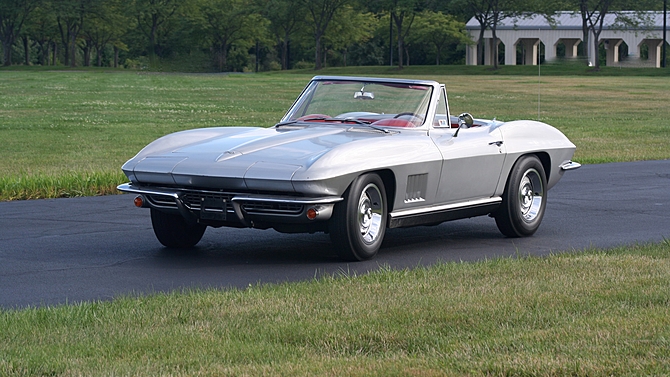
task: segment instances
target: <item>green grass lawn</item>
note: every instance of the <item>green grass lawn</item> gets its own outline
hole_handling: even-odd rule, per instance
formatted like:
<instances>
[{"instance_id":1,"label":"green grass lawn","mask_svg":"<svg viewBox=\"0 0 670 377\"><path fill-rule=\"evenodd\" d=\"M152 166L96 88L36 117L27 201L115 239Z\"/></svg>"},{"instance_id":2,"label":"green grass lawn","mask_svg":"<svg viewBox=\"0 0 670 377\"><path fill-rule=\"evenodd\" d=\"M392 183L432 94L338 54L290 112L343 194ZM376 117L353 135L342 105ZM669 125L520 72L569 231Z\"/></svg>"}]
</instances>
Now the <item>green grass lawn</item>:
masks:
<instances>
[{"instance_id":1,"label":"green grass lawn","mask_svg":"<svg viewBox=\"0 0 670 377\"><path fill-rule=\"evenodd\" d=\"M431 267L397 271L386 269L359 277L344 274L301 283L251 286L244 290L182 292L63 306L0 311L0 376L481 376L670 376L670 241L659 244L561 254L543 258L515 258L466 263L445 263ZM119 166L153 139L181 129L227 125L270 126L279 119L314 72L229 75L155 74L108 70L63 71L0 69L0 200L106 194L124 180ZM670 77L659 70L629 71L635 76L625 76L613 69L600 74L574 69L567 75L550 66L539 80L528 67L507 67L496 72L485 69L414 67L402 71L403 76L435 79L448 85L452 113L470 111L475 117L505 119L538 119L538 92L541 100L539 118L563 131L578 147L575 160L586 163L670 158ZM328 69L319 74L399 75L393 68Z\"/></svg>"},{"instance_id":2,"label":"green grass lawn","mask_svg":"<svg viewBox=\"0 0 670 377\"><path fill-rule=\"evenodd\" d=\"M165 134L184 129L217 126L271 126L281 117L315 72L223 75L213 74L168 74L105 70L68 71L16 70L0 70L0 146L3 158L0 162L0 200L75 196L114 193L116 185L125 181L119 167L148 143ZM670 158L670 90L670 76L623 76L590 74L586 72L571 76L551 75L552 68L546 68L547 75L538 78L528 67L508 67L508 76L482 69L414 67L400 72L393 68L330 69L318 74L382 74L434 79L447 84L452 114L469 111L476 117L503 120L538 119L538 96L540 100L539 119L559 128L577 145L576 160L582 163L593 163Z\"/></svg>"},{"instance_id":3,"label":"green grass lawn","mask_svg":"<svg viewBox=\"0 0 670 377\"><path fill-rule=\"evenodd\" d=\"M244 290L198 291L119 299L115 301L13 311L0 311L0 376L452 376L670 376L670 242L657 245L558 255L542 258L512 258L471 263L445 263L431 267L400 271L385 269L362 276L339 276L300 283L254 286Z\"/></svg>"}]
</instances>

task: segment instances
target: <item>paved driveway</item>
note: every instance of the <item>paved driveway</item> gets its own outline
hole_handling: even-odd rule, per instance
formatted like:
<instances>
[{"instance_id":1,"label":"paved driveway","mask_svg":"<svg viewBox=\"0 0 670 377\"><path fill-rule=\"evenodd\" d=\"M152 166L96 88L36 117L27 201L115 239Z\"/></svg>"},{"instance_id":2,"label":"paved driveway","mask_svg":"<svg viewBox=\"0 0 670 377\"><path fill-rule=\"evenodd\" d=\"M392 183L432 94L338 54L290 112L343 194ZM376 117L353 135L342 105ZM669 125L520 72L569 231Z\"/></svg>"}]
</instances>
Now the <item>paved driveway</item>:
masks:
<instances>
[{"instance_id":1,"label":"paved driveway","mask_svg":"<svg viewBox=\"0 0 670 377\"><path fill-rule=\"evenodd\" d=\"M131 195L0 203L0 308L15 308L111 299L120 295L131 295L196 287L245 287L251 284L303 280L324 274L345 271L361 273L377 269L381 265L399 268L427 265L440 261L471 261L519 254L545 255L549 253L594 247L608 247L639 242L657 242L670 237L670 160L590 165L569 173L549 192L547 210L542 226L533 237L521 239L504 238L498 231L492 218L484 217L455 221L436 226L389 230L377 258L371 261L348 264L338 260L326 234L281 234L271 230L233 229L209 229L196 249L185 252L166 251L155 239L151 228L148 210L133 208Z\"/></svg>"}]
</instances>

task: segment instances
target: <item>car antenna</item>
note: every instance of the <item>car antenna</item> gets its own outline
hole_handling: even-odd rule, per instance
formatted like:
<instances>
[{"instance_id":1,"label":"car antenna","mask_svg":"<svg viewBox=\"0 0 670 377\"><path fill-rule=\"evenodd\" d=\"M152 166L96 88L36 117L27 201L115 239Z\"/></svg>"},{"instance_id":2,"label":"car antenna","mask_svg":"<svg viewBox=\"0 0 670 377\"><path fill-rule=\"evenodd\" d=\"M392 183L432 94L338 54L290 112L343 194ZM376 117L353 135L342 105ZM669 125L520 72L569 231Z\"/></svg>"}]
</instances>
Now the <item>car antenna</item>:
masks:
<instances>
[{"instance_id":1,"label":"car antenna","mask_svg":"<svg viewBox=\"0 0 670 377\"><path fill-rule=\"evenodd\" d=\"M540 113L541 106L540 108L541 98L541 57L539 45L537 50L538 52L538 116L536 120L541 121L540 117L541 111ZM538 29L538 37L540 33L540 29Z\"/></svg>"}]
</instances>

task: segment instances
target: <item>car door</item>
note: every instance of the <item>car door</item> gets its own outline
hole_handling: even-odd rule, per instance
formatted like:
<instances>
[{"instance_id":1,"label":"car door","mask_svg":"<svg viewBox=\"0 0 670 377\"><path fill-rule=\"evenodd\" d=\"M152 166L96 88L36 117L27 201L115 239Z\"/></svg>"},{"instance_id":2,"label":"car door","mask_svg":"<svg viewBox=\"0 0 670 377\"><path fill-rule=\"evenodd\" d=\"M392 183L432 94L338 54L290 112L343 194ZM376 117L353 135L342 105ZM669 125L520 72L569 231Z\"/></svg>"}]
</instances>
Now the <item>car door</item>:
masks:
<instances>
[{"instance_id":1,"label":"car door","mask_svg":"<svg viewBox=\"0 0 670 377\"><path fill-rule=\"evenodd\" d=\"M451 121L443 122L435 121L430 133L431 138L440 151L443 159L439 182L436 195L436 203L457 203L486 198L490 198L495 192L500 176L505 156L505 147L501 132L497 127L489 125L481 125L468 128L462 128L457 132L457 128L451 128ZM445 103L445 110L448 118L448 110L446 106L446 92L440 103ZM440 106L436 114L436 119L440 120Z\"/></svg>"}]
</instances>

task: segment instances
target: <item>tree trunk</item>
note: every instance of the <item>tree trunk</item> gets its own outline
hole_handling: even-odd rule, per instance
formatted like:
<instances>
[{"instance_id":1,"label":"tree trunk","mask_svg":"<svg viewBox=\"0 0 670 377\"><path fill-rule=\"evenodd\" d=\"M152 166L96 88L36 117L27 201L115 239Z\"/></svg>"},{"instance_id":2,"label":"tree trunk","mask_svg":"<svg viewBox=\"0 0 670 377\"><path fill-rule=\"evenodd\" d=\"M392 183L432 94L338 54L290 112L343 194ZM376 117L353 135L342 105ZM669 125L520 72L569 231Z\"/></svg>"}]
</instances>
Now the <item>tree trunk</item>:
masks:
<instances>
[{"instance_id":1,"label":"tree trunk","mask_svg":"<svg viewBox=\"0 0 670 377\"><path fill-rule=\"evenodd\" d=\"M403 14L399 15L394 12L391 13L391 18L395 21L395 25L397 29L397 41L398 63L398 68L403 70L403 66L404 44L404 36L402 31L402 27L404 16Z\"/></svg>"},{"instance_id":2,"label":"tree trunk","mask_svg":"<svg viewBox=\"0 0 670 377\"><path fill-rule=\"evenodd\" d=\"M493 17L493 19L491 27L492 34L493 52L493 66L496 71L499 68L498 63L498 56L499 52L498 47L498 42L497 35L496 31L498 22L498 13L496 12Z\"/></svg>"},{"instance_id":3,"label":"tree trunk","mask_svg":"<svg viewBox=\"0 0 670 377\"><path fill-rule=\"evenodd\" d=\"M114 60L113 65L114 63L114 68L118 68L118 66L119 50L117 46L114 46Z\"/></svg>"},{"instance_id":4,"label":"tree trunk","mask_svg":"<svg viewBox=\"0 0 670 377\"><path fill-rule=\"evenodd\" d=\"M87 43L82 49L84 62L83 60L83 66L88 67L90 66L90 48Z\"/></svg>"},{"instance_id":5,"label":"tree trunk","mask_svg":"<svg viewBox=\"0 0 670 377\"><path fill-rule=\"evenodd\" d=\"M584 49L583 56L587 56L587 65L588 63L588 57L589 35L589 28L588 24L587 15L586 0L580 0L580 10L582 18L582 25L583 43Z\"/></svg>"},{"instance_id":6,"label":"tree trunk","mask_svg":"<svg viewBox=\"0 0 670 377\"><path fill-rule=\"evenodd\" d=\"M13 40L10 41L3 39L2 43L3 47L3 52L4 52L3 56L4 66L10 66L12 63L12 50Z\"/></svg>"},{"instance_id":7,"label":"tree trunk","mask_svg":"<svg viewBox=\"0 0 670 377\"><path fill-rule=\"evenodd\" d=\"M218 68L219 72L224 72L227 67L227 54L228 46L226 42L222 42L219 47L218 58Z\"/></svg>"},{"instance_id":8,"label":"tree trunk","mask_svg":"<svg viewBox=\"0 0 670 377\"><path fill-rule=\"evenodd\" d=\"M52 64L53 66L57 65L58 51L58 43L55 41L53 41L53 53Z\"/></svg>"},{"instance_id":9,"label":"tree trunk","mask_svg":"<svg viewBox=\"0 0 670 377\"><path fill-rule=\"evenodd\" d=\"M596 33L594 29L593 34L594 54L594 68L595 72L600 70L599 49L599 38L600 32Z\"/></svg>"},{"instance_id":10,"label":"tree trunk","mask_svg":"<svg viewBox=\"0 0 670 377\"><path fill-rule=\"evenodd\" d=\"M486 26L484 24L480 29L480 30L477 48L478 53L476 65L484 65L485 63L485 50L484 35Z\"/></svg>"},{"instance_id":11,"label":"tree trunk","mask_svg":"<svg viewBox=\"0 0 670 377\"><path fill-rule=\"evenodd\" d=\"M287 70L288 68L288 48L289 38L288 33L285 33L284 39L281 44L282 48L281 57L282 70Z\"/></svg>"},{"instance_id":12,"label":"tree trunk","mask_svg":"<svg viewBox=\"0 0 670 377\"><path fill-rule=\"evenodd\" d=\"M70 57L69 66L72 67L76 67L76 35L73 31L73 33L71 33L70 44L70 53L71 53Z\"/></svg>"},{"instance_id":13,"label":"tree trunk","mask_svg":"<svg viewBox=\"0 0 670 377\"><path fill-rule=\"evenodd\" d=\"M23 36L22 39L24 50L24 61L26 66L27 66L31 65L30 52L30 41L28 36Z\"/></svg>"},{"instance_id":14,"label":"tree trunk","mask_svg":"<svg viewBox=\"0 0 670 377\"><path fill-rule=\"evenodd\" d=\"M320 52L321 48L321 35L316 33L315 38L315 68L316 70L320 70L322 68L322 64Z\"/></svg>"},{"instance_id":15,"label":"tree trunk","mask_svg":"<svg viewBox=\"0 0 670 377\"><path fill-rule=\"evenodd\" d=\"M96 47L96 53L97 65L98 67L102 67L102 48L98 47Z\"/></svg>"}]
</instances>

